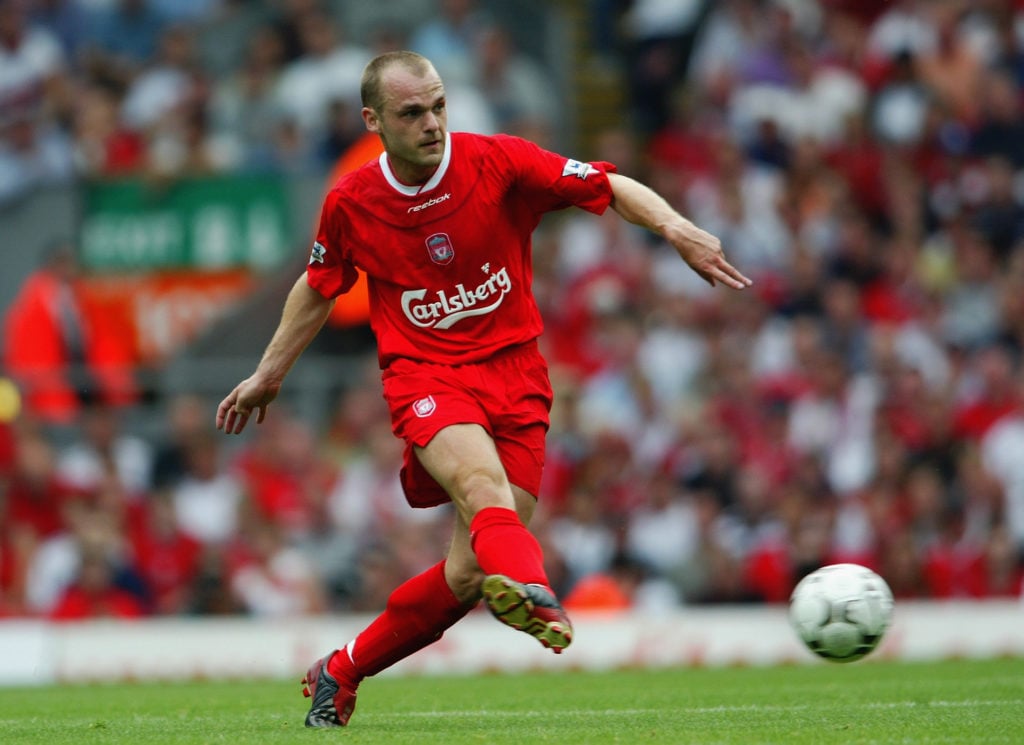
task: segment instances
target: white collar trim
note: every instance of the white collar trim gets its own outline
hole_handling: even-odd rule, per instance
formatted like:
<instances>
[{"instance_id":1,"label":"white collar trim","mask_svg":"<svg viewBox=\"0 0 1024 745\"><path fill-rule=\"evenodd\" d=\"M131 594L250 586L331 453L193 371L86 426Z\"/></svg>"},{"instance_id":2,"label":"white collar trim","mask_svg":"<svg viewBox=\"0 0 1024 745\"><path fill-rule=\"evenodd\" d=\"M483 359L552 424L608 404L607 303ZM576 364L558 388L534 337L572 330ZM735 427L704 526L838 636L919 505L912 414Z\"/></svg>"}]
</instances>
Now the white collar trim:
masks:
<instances>
[{"instance_id":1,"label":"white collar trim","mask_svg":"<svg viewBox=\"0 0 1024 745\"><path fill-rule=\"evenodd\" d=\"M403 184L396 178L390 167L386 151L379 156L379 161L384 177L393 188L400 193L407 196L414 196L428 192L437 187L447 171L451 157L451 143L450 132L445 133L445 151L441 163L435 172L427 182L421 186Z\"/></svg>"}]
</instances>

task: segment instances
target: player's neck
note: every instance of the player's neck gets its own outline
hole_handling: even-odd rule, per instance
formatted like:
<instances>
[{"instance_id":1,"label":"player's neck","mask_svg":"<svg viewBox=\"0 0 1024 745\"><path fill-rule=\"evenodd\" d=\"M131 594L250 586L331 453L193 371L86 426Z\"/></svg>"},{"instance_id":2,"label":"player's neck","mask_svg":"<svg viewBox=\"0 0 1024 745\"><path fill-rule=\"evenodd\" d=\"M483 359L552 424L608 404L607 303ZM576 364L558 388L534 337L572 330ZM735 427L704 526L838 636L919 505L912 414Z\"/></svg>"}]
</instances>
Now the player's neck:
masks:
<instances>
[{"instance_id":1,"label":"player's neck","mask_svg":"<svg viewBox=\"0 0 1024 745\"><path fill-rule=\"evenodd\" d=\"M405 186L414 187L421 187L425 185L438 170L438 166L424 167L420 167L412 166L406 162L398 161L392 159L389 154L388 161L391 172L398 181Z\"/></svg>"}]
</instances>

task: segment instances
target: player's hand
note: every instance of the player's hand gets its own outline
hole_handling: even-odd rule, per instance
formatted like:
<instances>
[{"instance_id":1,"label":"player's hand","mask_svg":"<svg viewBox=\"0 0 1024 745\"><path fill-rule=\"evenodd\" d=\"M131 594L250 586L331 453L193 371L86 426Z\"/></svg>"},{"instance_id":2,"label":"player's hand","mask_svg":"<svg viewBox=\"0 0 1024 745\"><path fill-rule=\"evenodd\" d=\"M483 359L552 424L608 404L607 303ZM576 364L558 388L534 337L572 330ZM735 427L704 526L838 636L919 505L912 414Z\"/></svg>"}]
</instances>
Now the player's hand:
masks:
<instances>
[{"instance_id":1,"label":"player's hand","mask_svg":"<svg viewBox=\"0 0 1024 745\"><path fill-rule=\"evenodd\" d=\"M277 396L280 386L267 384L254 375L238 384L227 397L219 404L216 417L216 426L227 434L238 434L242 432L254 410L257 412L257 424L264 421L267 407Z\"/></svg>"},{"instance_id":2,"label":"player's hand","mask_svg":"<svg viewBox=\"0 0 1024 745\"><path fill-rule=\"evenodd\" d=\"M717 237L690 223L681 234L670 239L680 255L694 271L712 286L719 282L735 289L742 289L752 285L752 280L744 275L726 260L720 241Z\"/></svg>"}]
</instances>

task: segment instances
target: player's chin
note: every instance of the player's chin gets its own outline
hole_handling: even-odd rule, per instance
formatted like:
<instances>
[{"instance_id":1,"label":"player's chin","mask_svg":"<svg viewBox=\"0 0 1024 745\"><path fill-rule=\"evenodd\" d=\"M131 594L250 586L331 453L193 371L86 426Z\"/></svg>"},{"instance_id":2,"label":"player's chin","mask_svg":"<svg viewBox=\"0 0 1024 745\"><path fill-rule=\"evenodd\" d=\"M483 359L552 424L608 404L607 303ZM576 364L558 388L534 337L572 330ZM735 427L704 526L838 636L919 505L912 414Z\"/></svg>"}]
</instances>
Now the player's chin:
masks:
<instances>
[{"instance_id":1,"label":"player's chin","mask_svg":"<svg viewBox=\"0 0 1024 745\"><path fill-rule=\"evenodd\" d=\"M443 148L436 152L432 152L425 149L421 149L420 156L418 160L419 165L427 167L437 167L441 162L443 158Z\"/></svg>"}]
</instances>

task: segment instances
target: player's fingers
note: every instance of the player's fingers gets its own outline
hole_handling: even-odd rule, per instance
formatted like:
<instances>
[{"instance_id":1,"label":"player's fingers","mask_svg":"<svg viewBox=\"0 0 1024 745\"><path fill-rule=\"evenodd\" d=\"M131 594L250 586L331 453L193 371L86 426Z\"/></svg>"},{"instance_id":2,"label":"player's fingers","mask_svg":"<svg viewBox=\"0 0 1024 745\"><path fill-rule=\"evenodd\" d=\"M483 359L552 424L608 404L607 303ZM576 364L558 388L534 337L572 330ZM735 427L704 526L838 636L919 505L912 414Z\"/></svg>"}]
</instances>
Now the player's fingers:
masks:
<instances>
[{"instance_id":1,"label":"player's fingers","mask_svg":"<svg viewBox=\"0 0 1024 745\"><path fill-rule=\"evenodd\" d=\"M723 259L718 266L713 269L713 275L715 279L735 289L741 289L751 286L753 283L751 279L747 277L729 263Z\"/></svg>"},{"instance_id":2,"label":"player's fingers","mask_svg":"<svg viewBox=\"0 0 1024 745\"><path fill-rule=\"evenodd\" d=\"M246 425L251 414L251 410L245 410L241 409L236 405L232 411L232 417L234 421L234 426L229 430L234 434L238 434L242 432Z\"/></svg>"},{"instance_id":3,"label":"player's fingers","mask_svg":"<svg viewBox=\"0 0 1024 745\"><path fill-rule=\"evenodd\" d=\"M229 396L222 401L218 407L216 415L216 425L217 429L223 429L226 427L229 432L230 426L229 422L232 417L234 401L232 396Z\"/></svg>"},{"instance_id":4,"label":"player's fingers","mask_svg":"<svg viewBox=\"0 0 1024 745\"><path fill-rule=\"evenodd\" d=\"M257 424L263 423L266 413L266 406L259 406L258 409L257 420Z\"/></svg>"}]
</instances>

